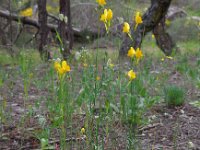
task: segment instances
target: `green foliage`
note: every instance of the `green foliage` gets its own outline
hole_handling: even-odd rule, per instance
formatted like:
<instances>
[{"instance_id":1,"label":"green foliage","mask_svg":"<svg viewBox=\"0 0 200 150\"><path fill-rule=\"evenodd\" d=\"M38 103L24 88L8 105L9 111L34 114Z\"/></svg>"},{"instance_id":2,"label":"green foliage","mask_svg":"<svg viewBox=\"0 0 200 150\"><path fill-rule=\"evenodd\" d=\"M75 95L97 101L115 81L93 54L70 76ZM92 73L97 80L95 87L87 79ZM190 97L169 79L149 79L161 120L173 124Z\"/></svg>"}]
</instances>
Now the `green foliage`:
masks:
<instances>
[{"instance_id":1,"label":"green foliage","mask_svg":"<svg viewBox=\"0 0 200 150\"><path fill-rule=\"evenodd\" d=\"M179 106L184 104L185 100L185 93L184 89L183 89L180 87L173 85L169 85L165 87L164 90L165 101L168 106Z\"/></svg>"}]
</instances>

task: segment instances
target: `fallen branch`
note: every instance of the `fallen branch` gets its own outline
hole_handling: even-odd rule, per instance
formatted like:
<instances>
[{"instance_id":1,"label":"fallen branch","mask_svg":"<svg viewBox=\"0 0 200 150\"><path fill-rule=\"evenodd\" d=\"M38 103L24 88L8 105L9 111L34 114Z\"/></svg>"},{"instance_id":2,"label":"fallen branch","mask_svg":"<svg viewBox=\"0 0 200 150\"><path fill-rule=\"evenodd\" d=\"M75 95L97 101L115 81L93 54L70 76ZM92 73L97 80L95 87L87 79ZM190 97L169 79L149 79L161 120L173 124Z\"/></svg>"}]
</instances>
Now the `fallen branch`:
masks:
<instances>
[{"instance_id":1,"label":"fallen branch","mask_svg":"<svg viewBox=\"0 0 200 150\"><path fill-rule=\"evenodd\" d=\"M12 13L10 15L10 12L2 10L0 10L0 17L7 19L11 19L13 21L19 22L25 25L29 25L35 27L39 29L40 27L40 26L37 20L31 18L20 16L16 14ZM72 28L74 35L75 39L80 39L84 38L85 40L86 35L90 35L90 37L95 38L96 38L98 37L98 33L86 30L81 30L77 28L72 27L74 28ZM58 26L53 24L48 23L47 26L51 32L55 33L58 28Z\"/></svg>"}]
</instances>

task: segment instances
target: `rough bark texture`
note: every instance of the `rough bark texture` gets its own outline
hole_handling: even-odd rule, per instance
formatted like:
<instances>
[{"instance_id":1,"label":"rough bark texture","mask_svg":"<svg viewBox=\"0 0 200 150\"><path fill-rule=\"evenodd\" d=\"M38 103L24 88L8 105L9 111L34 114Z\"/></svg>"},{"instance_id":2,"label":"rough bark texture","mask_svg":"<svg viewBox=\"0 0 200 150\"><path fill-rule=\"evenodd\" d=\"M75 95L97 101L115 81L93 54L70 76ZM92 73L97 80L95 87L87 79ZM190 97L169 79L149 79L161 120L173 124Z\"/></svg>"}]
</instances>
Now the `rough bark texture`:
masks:
<instances>
[{"instance_id":1,"label":"rough bark texture","mask_svg":"<svg viewBox=\"0 0 200 150\"><path fill-rule=\"evenodd\" d=\"M133 42L127 35L125 38L122 44L120 51L120 56L126 55L129 48L132 46L135 48L141 47L143 37L144 37L147 32L152 31L156 34L156 38L157 42L158 45L161 49L166 55L170 55L172 51L172 49L174 45L172 42L171 37L165 32L164 24L163 25L164 18L167 12L171 2L171 0L151 0L151 5L147 11L142 17L143 19L143 23L139 25L138 26L136 30L132 29L131 34L133 38Z\"/></svg>"},{"instance_id":2,"label":"rough bark texture","mask_svg":"<svg viewBox=\"0 0 200 150\"><path fill-rule=\"evenodd\" d=\"M67 23L63 20L59 20L59 33L62 41L61 45L63 57L65 60L70 55L72 47L72 40L73 35L71 26L70 7L70 0L60 0L60 14L62 14L68 18L68 22ZM67 40L68 38L69 42L68 44ZM67 29L66 27L67 25Z\"/></svg>"},{"instance_id":3,"label":"rough bark texture","mask_svg":"<svg viewBox=\"0 0 200 150\"><path fill-rule=\"evenodd\" d=\"M39 30L39 48L38 46L40 54L43 59L46 60L50 59L50 55L49 51L45 47L47 43L48 34L49 30L47 24L47 15L46 4L46 0L37 0L38 6L38 22L40 27Z\"/></svg>"},{"instance_id":4,"label":"rough bark texture","mask_svg":"<svg viewBox=\"0 0 200 150\"><path fill-rule=\"evenodd\" d=\"M153 32L153 33L155 36L156 42L158 46L166 55L170 55L172 52L172 50L175 46L175 44L169 34L166 32L165 27L165 18L163 18L158 24L158 25L154 27Z\"/></svg>"}]
</instances>

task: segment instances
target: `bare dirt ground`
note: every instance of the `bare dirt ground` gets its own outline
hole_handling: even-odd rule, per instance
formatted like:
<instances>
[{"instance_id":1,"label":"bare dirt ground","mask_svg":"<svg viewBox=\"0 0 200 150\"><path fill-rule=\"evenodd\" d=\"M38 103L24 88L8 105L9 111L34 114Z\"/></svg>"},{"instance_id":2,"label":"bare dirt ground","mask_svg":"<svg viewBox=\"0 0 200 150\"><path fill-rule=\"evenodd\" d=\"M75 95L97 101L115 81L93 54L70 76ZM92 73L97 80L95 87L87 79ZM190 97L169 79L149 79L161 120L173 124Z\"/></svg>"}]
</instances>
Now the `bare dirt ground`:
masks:
<instances>
[{"instance_id":1,"label":"bare dirt ground","mask_svg":"<svg viewBox=\"0 0 200 150\"><path fill-rule=\"evenodd\" d=\"M37 120L37 115L43 115L47 117L48 113L42 111L45 106L46 98L50 96L46 88L39 89L33 84L30 85L28 95L28 99L24 105L24 94L23 80L18 76L11 76L16 73L17 65L16 68L11 68L7 67L7 71L9 72L9 80L6 81L4 85L0 90L1 95L0 98L1 104L6 105L6 110L3 114L9 114L4 117L6 118L1 118L0 131L0 150L13 150L22 149L26 150L35 149L39 149L40 145L40 142L36 135L42 130ZM156 150L175 150L173 149L182 150L200 150L200 109L191 105L187 102L181 107L170 108L163 104L158 104L151 108L145 115L148 118L152 120L151 124L143 126L138 128L139 132L137 136L139 140L138 149L145 150L149 149ZM105 149L114 149L119 150L126 149L127 143L127 134L130 130L129 127L116 121L112 124L113 128L108 137L104 137L103 131L100 128L99 135L104 139L105 145ZM85 146L85 137L75 134L73 135L75 136L65 140L72 145L72 149L91 149ZM84 124L84 115L82 116L74 115L74 122L73 128L78 131ZM37 101L42 99L39 107L33 112L32 117L27 117L22 120L21 117L29 112L29 106L33 106ZM195 88L187 91L187 98L192 100L198 98L198 92ZM172 71L171 74L171 78L169 78L169 82L182 81L181 76ZM51 144L59 148L59 141L55 132L50 141ZM41 77L42 72L38 72L38 77ZM77 143L84 146L77 147Z\"/></svg>"}]
</instances>

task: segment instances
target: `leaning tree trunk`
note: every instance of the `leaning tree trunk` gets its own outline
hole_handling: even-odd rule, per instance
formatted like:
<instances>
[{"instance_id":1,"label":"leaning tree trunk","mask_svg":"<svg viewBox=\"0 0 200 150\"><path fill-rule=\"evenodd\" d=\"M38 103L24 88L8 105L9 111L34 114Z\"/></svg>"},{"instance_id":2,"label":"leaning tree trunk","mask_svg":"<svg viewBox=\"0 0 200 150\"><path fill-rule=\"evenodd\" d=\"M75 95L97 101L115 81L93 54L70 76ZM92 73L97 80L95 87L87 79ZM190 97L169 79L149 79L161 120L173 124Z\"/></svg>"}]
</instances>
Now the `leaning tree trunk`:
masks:
<instances>
[{"instance_id":1,"label":"leaning tree trunk","mask_svg":"<svg viewBox=\"0 0 200 150\"><path fill-rule=\"evenodd\" d=\"M39 30L39 51L42 58L42 59L46 60L50 59L50 54L46 47L45 47L47 44L48 33L49 31L47 24L47 18L48 16L46 8L46 2L48 1L44 0L37 0L38 8L38 22L40 27Z\"/></svg>"},{"instance_id":2,"label":"leaning tree trunk","mask_svg":"<svg viewBox=\"0 0 200 150\"><path fill-rule=\"evenodd\" d=\"M62 20L62 18L59 22L59 32L61 40L62 40L60 44L61 44L62 54L64 59L68 59L66 58L70 55L72 47L73 35L71 24L71 20L70 7L70 0L60 0L60 14L64 14L62 15L67 16L67 23L65 19ZM67 25L67 29L66 27Z\"/></svg>"},{"instance_id":3,"label":"leaning tree trunk","mask_svg":"<svg viewBox=\"0 0 200 150\"><path fill-rule=\"evenodd\" d=\"M155 35L156 40L157 44L166 55L170 55L172 52L172 50L175 45L172 40L170 36L166 33L165 28L165 16L171 3L171 0L151 0L151 5L143 16L142 15L143 23L141 24L139 24L136 30L132 29L131 32L131 34L133 38L133 40L131 40L127 35L125 38L122 44L120 51L120 56L126 55L129 48L132 46L135 48L141 47L143 37L144 37L147 32L152 31Z\"/></svg>"}]
</instances>

